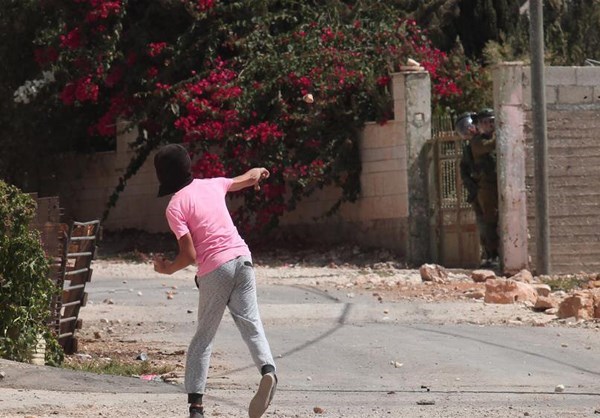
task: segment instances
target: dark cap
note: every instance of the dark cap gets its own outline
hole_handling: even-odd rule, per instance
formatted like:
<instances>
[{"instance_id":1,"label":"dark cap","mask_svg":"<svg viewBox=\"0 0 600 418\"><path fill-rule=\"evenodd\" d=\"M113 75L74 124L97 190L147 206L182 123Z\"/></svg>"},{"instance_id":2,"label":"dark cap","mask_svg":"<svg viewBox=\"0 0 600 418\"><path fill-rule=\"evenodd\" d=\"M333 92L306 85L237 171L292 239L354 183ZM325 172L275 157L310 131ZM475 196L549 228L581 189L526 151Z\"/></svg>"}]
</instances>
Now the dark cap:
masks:
<instances>
[{"instance_id":1,"label":"dark cap","mask_svg":"<svg viewBox=\"0 0 600 418\"><path fill-rule=\"evenodd\" d=\"M187 151L184 147L179 144L168 144L159 149L154 158L154 164L158 180L160 184L159 186L158 197L160 197L175 193L192 182L193 178L191 172L191 160Z\"/></svg>"},{"instance_id":2,"label":"dark cap","mask_svg":"<svg viewBox=\"0 0 600 418\"><path fill-rule=\"evenodd\" d=\"M477 118L475 119L479 120L491 118L495 118L493 109L489 108L484 108L477 113Z\"/></svg>"}]
</instances>

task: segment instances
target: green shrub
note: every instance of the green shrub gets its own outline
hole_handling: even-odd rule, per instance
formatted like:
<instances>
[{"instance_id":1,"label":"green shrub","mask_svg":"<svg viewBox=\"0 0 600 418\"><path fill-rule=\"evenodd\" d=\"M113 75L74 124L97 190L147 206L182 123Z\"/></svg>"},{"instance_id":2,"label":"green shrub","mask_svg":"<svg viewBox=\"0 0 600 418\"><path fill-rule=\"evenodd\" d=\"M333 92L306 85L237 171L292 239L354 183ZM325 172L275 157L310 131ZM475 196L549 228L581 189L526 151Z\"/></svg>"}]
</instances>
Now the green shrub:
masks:
<instances>
[{"instance_id":1,"label":"green shrub","mask_svg":"<svg viewBox=\"0 0 600 418\"><path fill-rule=\"evenodd\" d=\"M32 351L37 343L38 335L42 335L46 341L46 362L55 365L62 361L62 351L47 324L50 313L50 303L57 290L53 283L49 278L49 262L45 255L38 232L30 230L29 226L35 214L35 201L29 196L24 194L17 188L0 181L0 357L18 361L26 361L30 359Z\"/></svg>"}]
</instances>

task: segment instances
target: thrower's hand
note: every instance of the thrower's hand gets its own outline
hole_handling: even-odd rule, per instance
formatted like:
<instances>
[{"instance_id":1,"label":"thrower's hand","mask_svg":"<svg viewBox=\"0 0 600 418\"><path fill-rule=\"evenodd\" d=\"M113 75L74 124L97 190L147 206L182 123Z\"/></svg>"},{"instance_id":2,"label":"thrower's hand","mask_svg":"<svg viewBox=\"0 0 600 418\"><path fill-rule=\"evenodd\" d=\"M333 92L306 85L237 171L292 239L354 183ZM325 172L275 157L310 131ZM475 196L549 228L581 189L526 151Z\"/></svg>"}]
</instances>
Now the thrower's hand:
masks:
<instances>
[{"instance_id":1,"label":"thrower's hand","mask_svg":"<svg viewBox=\"0 0 600 418\"><path fill-rule=\"evenodd\" d=\"M260 181L269 177L270 175L269 171L265 168L259 167L261 168L255 168L250 171L254 170L253 176L254 175L253 181L255 181L254 186L254 190L259 191L260 189Z\"/></svg>"},{"instance_id":2,"label":"thrower's hand","mask_svg":"<svg viewBox=\"0 0 600 418\"><path fill-rule=\"evenodd\" d=\"M258 167L256 168L252 168L242 175L234 178L229 190L231 192L237 191L245 188L253 186L255 190L260 190L260 181L261 181L269 177L270 173L266 168L262 167Z\"/></svg>"},{"instance_id":3,"label":"thrower's hand","mask_svg":"<svg viewBox=\"0 0 600 418\"><path fill-rule=\"evenodd\" d=\"M153 260L154 268L155 271L162 274L168 274L167 271L168 266L170 263L164 256L160 255L155 255Z\"/></svg>"}]
</instances>

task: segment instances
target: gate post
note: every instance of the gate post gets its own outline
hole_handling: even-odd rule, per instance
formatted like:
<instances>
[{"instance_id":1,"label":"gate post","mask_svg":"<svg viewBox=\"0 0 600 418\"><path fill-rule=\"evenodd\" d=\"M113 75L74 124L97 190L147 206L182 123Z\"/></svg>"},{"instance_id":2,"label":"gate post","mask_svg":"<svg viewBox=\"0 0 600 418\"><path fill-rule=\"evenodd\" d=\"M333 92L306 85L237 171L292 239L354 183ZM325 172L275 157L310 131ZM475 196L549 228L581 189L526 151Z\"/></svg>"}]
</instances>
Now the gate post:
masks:
<instances>
[{"instance_id":1,"label":"gate post","mask_svg":"<svg viewBox=\"0 0 600 418\"><path fill-rule=\"evenodd\" d=\"M494 100L496 107L497 166L499 203L499 229L502 267L505 273L517 272L528 267L528 243L525 175L526 177L526 153L524 128L523 63L519 62L498 64L493 70Z\"/></svg>"},{"instance_id":2,"label":"gate post","mask_svg":"<svg viewBox=\"0 0 600 418\"><path fill-rule=\"evenodd\" d=\"M420 67L413 68L403 67L409 69L392 74L395 120L403 126L406 140L406 165L408 184L408 224L407 261L415 266L430 260L429 217L426 142L431 136L431 87L429 73Z\"/></svg>"}]
</instances>

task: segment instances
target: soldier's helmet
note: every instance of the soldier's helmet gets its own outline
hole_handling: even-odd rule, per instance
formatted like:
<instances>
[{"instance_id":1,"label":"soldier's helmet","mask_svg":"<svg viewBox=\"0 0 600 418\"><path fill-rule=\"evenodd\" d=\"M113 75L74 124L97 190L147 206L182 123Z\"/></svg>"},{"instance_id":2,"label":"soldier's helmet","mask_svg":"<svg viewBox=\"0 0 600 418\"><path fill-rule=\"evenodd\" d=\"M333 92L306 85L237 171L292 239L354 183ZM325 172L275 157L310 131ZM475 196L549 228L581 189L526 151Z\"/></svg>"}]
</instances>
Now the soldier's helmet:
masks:
<instances>
[{"instance_id":1,"label":"soldier's helmet","mask_svg":"<svg viewBox=\"0 0 600 418\"><path fill-rule=\"evenodd\" d=\"M461 137L465 138L472 134L472 131L475 126L475 119L477 114L473 112L466 112L458 116L456 120L455 126L455 130Z\"/></svg>"},{"instance_id":2,"label":"soldier's helmet","mask_svg":"<svg viewBox=\"0 0 600 418\"><path fill-rule=\"evenodd\" d=\"M490 108L484 108L477 113L477 120L479 121L487 119L495 119L494 112L494 110Z\"/></svg>"}]
</instances>

